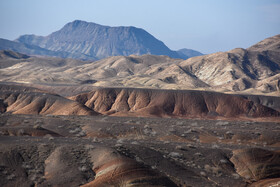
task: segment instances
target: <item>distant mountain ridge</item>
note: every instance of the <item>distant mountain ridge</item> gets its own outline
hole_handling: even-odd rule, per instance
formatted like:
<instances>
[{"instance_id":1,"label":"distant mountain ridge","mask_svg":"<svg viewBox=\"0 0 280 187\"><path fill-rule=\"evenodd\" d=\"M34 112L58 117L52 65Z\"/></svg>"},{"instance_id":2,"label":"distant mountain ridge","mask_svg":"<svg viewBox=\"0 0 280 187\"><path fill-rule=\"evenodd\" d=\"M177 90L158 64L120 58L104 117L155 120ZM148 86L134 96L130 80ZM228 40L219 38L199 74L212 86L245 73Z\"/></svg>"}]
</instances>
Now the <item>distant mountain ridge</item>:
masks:
<instances>
[{"instance_id":1,"label":"distant mountain ridge","mask_svg":"<svg viewBox=\"0 0 280 187\"><path fill-rule=\"evenodd\" d=\"M185 53L173 51L168 48L164 43L153 36L143 29L132 27L126 27L122 26L118 27L112 27L100 25L95 23L87 22L79 20L75 20L75 21L68 23L61 29L45 37L33 35L24 35L15 40L17 42L30 45L35 46L52 51L59 52L73 53L83 55L89 58L95 58L100 59L111 56L128 56L132 54L139 55L147 54L160 55L166 55L172 58L180 58L185 59L190 58ZM79 57L77 55L73 57Z\"/></svg>"},{"instance_id":2,"label":"distant mountain ridge","mask_svg":"<svg viewBox=\"0 0 280 187\"><path fill-rule=\"evenodd\" d=\"M182 56L187 56L189 58L197 56L200 56L205 55L195 50L183 48L183 49L178 50L177 53Z\"/></svg>"},{"instance_id":3,"label":"distant mountain ridge","mask_svg":"<svg viewBox=\"0 0 280 187\"><path fill-rule=\"evenodd\" d=\"M86 55L77 53L71 53L63 51L53 51L43 48L40 47L36 45L26 44L28 43L22 43L14 41L12 41L0 38L0 50L11 50L16 52L23 53L29 55L49 56L54 57L67 58L71 58L85 60L95 59L92 57L90 57Z\"/></svg>"}]
</instances>

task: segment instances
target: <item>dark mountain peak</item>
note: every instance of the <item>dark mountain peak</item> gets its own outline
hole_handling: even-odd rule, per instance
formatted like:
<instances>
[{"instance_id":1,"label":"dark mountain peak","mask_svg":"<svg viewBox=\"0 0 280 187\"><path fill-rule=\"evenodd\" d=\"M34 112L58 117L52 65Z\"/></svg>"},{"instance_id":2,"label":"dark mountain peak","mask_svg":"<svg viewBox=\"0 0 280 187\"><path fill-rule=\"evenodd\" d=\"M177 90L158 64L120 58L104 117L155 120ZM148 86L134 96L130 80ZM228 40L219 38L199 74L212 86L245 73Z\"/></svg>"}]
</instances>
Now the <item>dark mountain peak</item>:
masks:
<instances>
[{"instance_id":1,"label":"dark mountain peak","mask_svg":"<svg viewBox=\"0 0 280 187\"><path fill-rule=\"evenodd\" d=\"M103 58L111 56L127 56L132 54L139 55L147 54L162 55L166 55L175 58L181 58L181 56L176 52L169 49L164 43L153 36L143 29L130 26L122 26L112 27L100 25L95 23L78 20L68 23L61 29L45 37L26 35L20 37L16 41L27 44L36 45L49 50L72 53L78 53L92 57Z\"/></svg>"},{"instance_id":2,"label":"dark mountain peak","mask_svg":"<svg viewBox=\"0 0 280 187\"><path fill-rule=\"evenodd\" d=\"M66 30L73 30L71 31L80 30L78 31L84 30L85 33L90 33L97 29L100 29L105 32L113 31L126 32L132 32L145 33L150 34L143 29L132 26L108 26L99 24L92 22L88 22L80 20L75 20L73 21L68 23L61 29L53 33L60 32Z\"/></svg>"},{"instance_id":3,"label":"dark mountain peak","mask_svg":"<svg viewBox=\"0 0 280 187\"><path fill-rule=\"evenodd\" d=\"M86 25L88 25L88 22L83 21L79 20L75 20L75 21L68 23L63 27L69 27L76 28Z\"/></svg>"},{"instance_id":4,"label":"dark mountain peak","mask_svg":"<svg viewBox=\"0 0 280 187\"><path fill-rule=\"evenodd\" d=\"M67 23L70 24L77 25L82 24L86 24L90 23L82 20L74 20L74 21ZM92 22L90 22L93 24L96 24Z\"/></svg>"},{"instance_id":5,"label":"dark mountain peak","mask_svg":"<svg viewBox=\"0 0 280 187\"><path fill-rule=\"evenodd\" d=\"M73 21L68 23L64 26L71 26L75 28L76 27L90 26L94 27L92 26L96 26L108 28L114 28L125 29L136 30L141 29L139 30L143 30L145 29L135 27L133 26L110 26L98 24L94 22L89 22L81 20L75 20Z\"/></svg>"}]
</instances>

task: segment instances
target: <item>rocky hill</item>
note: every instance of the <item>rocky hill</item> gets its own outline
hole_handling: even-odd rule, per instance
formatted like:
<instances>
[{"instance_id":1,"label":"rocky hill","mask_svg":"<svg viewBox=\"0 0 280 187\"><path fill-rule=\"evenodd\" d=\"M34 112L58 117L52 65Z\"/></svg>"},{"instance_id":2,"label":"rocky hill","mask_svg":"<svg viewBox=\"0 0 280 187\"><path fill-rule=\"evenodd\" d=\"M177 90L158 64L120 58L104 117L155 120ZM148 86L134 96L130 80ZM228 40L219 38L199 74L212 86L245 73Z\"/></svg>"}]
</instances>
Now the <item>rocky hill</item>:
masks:
<instances>
[{"instance_id":1,"label":"rocky hill","mask_svg":"<svg viewBox=\"0 0 280 187\"><path fill-rule=\"evenodd\" d=\"M266 92L277 91L278 80L280 79L280 35L273 36L275 37L268 38L247 49L238 48L227 52L220 52L189 59L180 63L180 65L184 70L189 72L194 75L199 79L214 88L223 91L243 91L245 90L250 91L251 87L261 91Z\"/></svg>"}]
</instances>

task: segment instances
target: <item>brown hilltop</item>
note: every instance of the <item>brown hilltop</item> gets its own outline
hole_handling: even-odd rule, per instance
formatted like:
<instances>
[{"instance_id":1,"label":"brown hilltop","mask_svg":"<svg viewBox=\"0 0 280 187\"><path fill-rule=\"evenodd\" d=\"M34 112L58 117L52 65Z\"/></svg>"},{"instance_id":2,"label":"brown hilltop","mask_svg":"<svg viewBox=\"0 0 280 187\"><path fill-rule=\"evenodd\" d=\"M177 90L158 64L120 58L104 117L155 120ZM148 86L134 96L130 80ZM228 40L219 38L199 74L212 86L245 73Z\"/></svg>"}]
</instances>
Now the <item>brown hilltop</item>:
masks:
<instances>
[{"instance_id":1,"label":"brown hilltop","mask_svg":"<svg viewBox=\"0 0 280 187\"><path fill-rule=\"evenodd\" d=\"M34 88L30 88L18 86L0 85L0 97L2 100L2 104L0 104L1 111L4 111L15 114L41 114L46 115L44 114L59 115L93 115L98 113L93 111L81 104L62 97L58 95L47 93Z\"/></svg>"},{"instance_id":2,"label":"brown hilltop","mask_svg":"<svg viewBox=\"0 0 280 187\"><path fill-rule=\"evenodd\" d=\"M279 116L279 112L244 98L237 96L218 93L213 92L195 91L162 90L144 89L118 88L100 88L90 92L77 95L70 98L98 112L105 114L110 114L124 116L128 115L139 116L156 116L165 117L169 116L176 117L210 117L217 116L230 118L231 117L274 117Z\"/></svg>"}]
</instances>

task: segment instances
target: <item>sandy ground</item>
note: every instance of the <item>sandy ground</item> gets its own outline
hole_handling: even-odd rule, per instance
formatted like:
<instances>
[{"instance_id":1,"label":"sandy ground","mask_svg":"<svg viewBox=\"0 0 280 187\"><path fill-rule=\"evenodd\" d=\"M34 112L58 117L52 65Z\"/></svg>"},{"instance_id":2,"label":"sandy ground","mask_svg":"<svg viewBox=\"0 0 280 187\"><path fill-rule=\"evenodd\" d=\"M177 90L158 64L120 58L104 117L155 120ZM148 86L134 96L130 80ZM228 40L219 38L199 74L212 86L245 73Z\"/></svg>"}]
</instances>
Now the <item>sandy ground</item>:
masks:
<instances>
[{"instance_id":1,"label":"sandy ground","mask_svg":"<svg viewBox=\"0 0 280 187\"><path fill-rule=\"evenodd\" d=\"M243 150L260 148L260 152L268 150L278 155L280 146L280 123L264 122L229 121L175 119L169 118L145 118L96 116L11 115L6 113L0 115L0 186L78 186L82 185L89 186L246 186L263 182L264 186L270 183L263 179L273 178L273 184L278 184L279 158L274 163L275 167L261 171L267 174L257 178L243 174L237 163L232 160L234 150ZM250 157L246 157L246 162L254 166L260 163L256 160L252 163ZM263 159L261 163L268 164L267 160ZM276 175L270 177L270 173L276 172ZM110 174L110 179L106 177L106 173ZM115 167L113 172L111 167Z\"/></svg>"}]
</instances>

